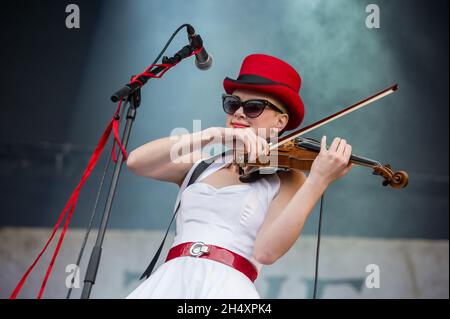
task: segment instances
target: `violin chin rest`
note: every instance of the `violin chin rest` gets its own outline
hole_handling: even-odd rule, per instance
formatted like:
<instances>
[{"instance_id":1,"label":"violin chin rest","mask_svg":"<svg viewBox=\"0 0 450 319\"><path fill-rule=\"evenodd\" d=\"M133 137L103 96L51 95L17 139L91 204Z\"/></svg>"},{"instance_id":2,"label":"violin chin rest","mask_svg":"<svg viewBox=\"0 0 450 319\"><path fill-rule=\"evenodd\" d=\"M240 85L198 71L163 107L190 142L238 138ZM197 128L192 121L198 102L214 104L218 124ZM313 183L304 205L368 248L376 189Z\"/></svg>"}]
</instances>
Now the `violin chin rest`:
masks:
<instances>
[{"instance_id":1,"label":"violin chin rest","mask_svg":"<svg viewBox=\"0 0 450 319\"><path fill-rule=\"evenodd\" d=\"M251 183L256 181L263 177L262 173L261 175L258 168L256 170L246 173L245 173L239 177L239 180L243 183Z\"/></svg>"},{"instance_id":2,"label":"violin chin rest","mask_svg":"<svg viewBox=\"0 0 450 319\"><path fill-rule=\"evenodd\" d=\"M239 180L243 183L251 183L256 181L264 177L264 176L273 174L277 172L279 168L271 167L254 167L247 173L245 173L239 177Z\"/></svg>"}]
</instances>

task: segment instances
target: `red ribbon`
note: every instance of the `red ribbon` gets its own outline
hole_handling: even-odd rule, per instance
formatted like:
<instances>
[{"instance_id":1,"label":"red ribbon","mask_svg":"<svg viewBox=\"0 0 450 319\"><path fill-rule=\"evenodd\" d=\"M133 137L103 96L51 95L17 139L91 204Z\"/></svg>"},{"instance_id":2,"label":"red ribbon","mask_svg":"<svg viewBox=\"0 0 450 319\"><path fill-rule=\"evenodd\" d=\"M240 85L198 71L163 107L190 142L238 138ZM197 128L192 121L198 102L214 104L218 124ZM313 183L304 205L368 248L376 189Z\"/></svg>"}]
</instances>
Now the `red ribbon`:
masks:
<instances>
[{"instance_id":1,"label":"red ribbon","mask_svg":"<svg viewBox=\"0 0 450 319\"><path fill-rule=\"evenodd\" d=\"M79 183L74 190L61 213L57 222L53 228L52 232L44 247L40 252L37 257L22 277L10 297L10 299L16 299L27 278L43 254L54 237L57 230L66 215L66 212L69 210L65 223L50 263L48 267L37 298L39 299L42 297L47 281L49 277L63 241L74 210L78 200L79 192L91 173L102 153L112 131L114 132L114 143L117 143L120 147L125 160L126 158L126 152L120 141L118 133L119 125L119 119L118 115L121 107L122 101L120 101L116 113L106 128L95 150L92 155Z\"/></svg>"},{"instance_id":2,"label":"red ribbon","mask_svg":"<svg viewBox=\"0 0 450 319\"><path fill-rule=\"evenodd\" d=\"M114 138L112 152L112 157L115 163L117 161L115 145L118 145L122 153L124 162L127 157L126 151L120 141L119 132L120 108L121 110L122 100L118 103L118 107L112 119L106 128L92 155L79 183L72 193L57 221L50 236L45 245L36 258L21 278L11 295L9 299L16 299L31 272L47 248L54 237L57 230L69 210L63 229L61 233L56 247L42 283L37 299L41 299L61 246L78 200L79 192L94 168L110 136L113 131ZM130 83L137 82L142 85L144 84L138 78L143 75L154 78L161 78L167 71L178 63L172 64L153 64L147 68L144 72L132 78ZM150 69L156 66L167 67L160 75L151 74ZM194 51L190 56L200 52L203 48Z\"/></svg>"}]
</instances>

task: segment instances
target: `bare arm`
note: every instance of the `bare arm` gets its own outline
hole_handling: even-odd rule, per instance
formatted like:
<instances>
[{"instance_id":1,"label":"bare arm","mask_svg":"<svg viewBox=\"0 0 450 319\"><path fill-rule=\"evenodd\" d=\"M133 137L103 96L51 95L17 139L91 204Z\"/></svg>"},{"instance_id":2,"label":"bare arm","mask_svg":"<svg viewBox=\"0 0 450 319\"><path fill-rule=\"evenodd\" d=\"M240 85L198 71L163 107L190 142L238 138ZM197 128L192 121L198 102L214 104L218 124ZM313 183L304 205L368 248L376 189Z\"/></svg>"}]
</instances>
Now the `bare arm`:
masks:
<instances>
[{"instance_id":1,"label":"bare arm","mask_svg":"<svg viewBox=\"0 0 450 319\"><path fill-rule=\"evenodd\" d=\"M280 176L281 181L280 192L272 202L264 222L258 234L254 245L253 256L256 260L262 264L271 264L281 257L289 250L299 237L306 221L318 201L325 190L333 181L346 174L352 167L348 164L351 153L351 146L346 143L346 141L336 138L331 145L329 150L326 150L326 139L322 138L321 151L314 162L308 177L306 178L304 174L300 172L292 172Z\"/></svg>"},{"instance_id":2,"label":"bare arm","mask_svg":"<svg viewBox=\"0 0 450 319\"><path fill-rule=\"evenodd\" d=\"M130 153L127 160L127 166L134 174L159 180L171 182L181 185L187 173L196 161L210 155L202 153L202 148L209 143L220 143L233 147L233 141L239 141L249 153L251 158L256 158L257 155L268 153L268 147L267 143L263 138L259 137L250 129L238 129L230 128L212 127L202 131L189 134L167 137L152 141L137 148Z\"/></svg>"},{"instance_id":3,"label":"bare arm","mask_svg":"<svg viewBox=\"0 0 450 319\"><path fill-rule=\"evenodd\" d=\"M280 175L281 182L279 195L273 200L266 217L266 219L257 236L255 243L253 252L254 258L262 264L271 264L287 252L299 237L306 221L326 187L325 185L318 184L306 177L303 173L291 171L291 172Z\"/></svg>"},{"instance_id":4,"label":"bare arm","mask_svg":"<svg viewBox=\"0 0 450 319\"><path fill-rule=\"evenodd\" d=\"M155 140L145 144L137 148L130 153L127 160L127 167L135 174L141 176L174 183L181 185L182 181L189 170L195 162L204 156L200 149L213 139L211 132L209 129L203 131L182 135L166 137Z\"/></svg>"}]
</instances>

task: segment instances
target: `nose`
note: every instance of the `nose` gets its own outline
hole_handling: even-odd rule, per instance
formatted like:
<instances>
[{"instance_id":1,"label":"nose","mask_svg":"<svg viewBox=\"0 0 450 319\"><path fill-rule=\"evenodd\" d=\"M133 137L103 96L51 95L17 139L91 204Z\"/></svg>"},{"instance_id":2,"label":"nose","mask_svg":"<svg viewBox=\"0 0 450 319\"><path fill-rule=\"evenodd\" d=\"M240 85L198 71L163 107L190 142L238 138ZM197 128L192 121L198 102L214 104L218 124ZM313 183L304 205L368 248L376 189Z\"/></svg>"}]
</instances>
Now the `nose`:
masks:
<instances>
[{"instance_id":1,"label":"nose","mask_svg":"<svg viewBox=\"0 0 450 319\"><path fill-rule=\"evenodd\" d=\"M244 112L242 105L234 114L234 117L237 118L241 118L245 119L246 117L245 113Z\"/></svg>"}]
</instances>

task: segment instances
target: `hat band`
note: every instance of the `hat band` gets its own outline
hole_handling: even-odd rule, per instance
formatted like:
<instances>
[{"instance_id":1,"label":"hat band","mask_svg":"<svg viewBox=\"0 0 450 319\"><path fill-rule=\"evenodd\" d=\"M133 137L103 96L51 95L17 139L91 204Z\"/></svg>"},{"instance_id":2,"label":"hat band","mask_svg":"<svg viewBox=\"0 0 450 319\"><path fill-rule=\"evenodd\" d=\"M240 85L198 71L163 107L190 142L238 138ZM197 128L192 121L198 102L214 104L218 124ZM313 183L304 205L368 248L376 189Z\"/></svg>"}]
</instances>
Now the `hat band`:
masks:
<instances>
[{"instance_id":1,"label":"hat band","mask_svg":"<svg viewBox=\"0 0 450 319\"><path fill-rule=\"evenodd\" d=\"M244 74L238 76L237 81L238 81L245 84L252 84L259 85L257 84L266 85L281 85L287 87L292 90L295 91L293 88L286 84L270 80L270 79L256 75L250 74Z\"/></svg>"}]
</instances>

